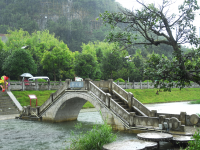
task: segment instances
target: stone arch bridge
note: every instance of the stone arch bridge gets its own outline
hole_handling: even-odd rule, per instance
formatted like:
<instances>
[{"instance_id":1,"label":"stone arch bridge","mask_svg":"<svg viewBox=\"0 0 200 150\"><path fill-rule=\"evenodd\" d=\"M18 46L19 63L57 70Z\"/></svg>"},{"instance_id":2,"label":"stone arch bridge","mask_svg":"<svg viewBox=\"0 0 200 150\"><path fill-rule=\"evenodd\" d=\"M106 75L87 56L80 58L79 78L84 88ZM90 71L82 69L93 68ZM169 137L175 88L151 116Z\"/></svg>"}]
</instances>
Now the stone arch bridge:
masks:
<instances>
[{"instance_id":1,"label":"stone arch bridge","mask_svg":"<svg viewBox=\"0 0 200 150\"><path fill-rule=\"evenodd\" d=\"M66 79L65 84L59 89L55 93L51 94L49 98L43 105L39 107L33 108L29 106L23 108L23 111L21 112L20 119L27 119L44 121L59 122L77 120L78 115L83 105L88 101L93 104L94 107L101 112L103 120L105 120L116 130L125 130L136 129L158 130L166 128L170 128L170 130L180 131L184 131L186 126L200 126L200 118L195 114L191 115L187 115L186 112L182 112L179 114L169 114L159 113L155 110L151 110L151 111L135 98L131 92L127 92L115 83L111 79L107 81L91 81L89 78L82 82L72 82L68 79Z\"/></svg>"}]
</instances>

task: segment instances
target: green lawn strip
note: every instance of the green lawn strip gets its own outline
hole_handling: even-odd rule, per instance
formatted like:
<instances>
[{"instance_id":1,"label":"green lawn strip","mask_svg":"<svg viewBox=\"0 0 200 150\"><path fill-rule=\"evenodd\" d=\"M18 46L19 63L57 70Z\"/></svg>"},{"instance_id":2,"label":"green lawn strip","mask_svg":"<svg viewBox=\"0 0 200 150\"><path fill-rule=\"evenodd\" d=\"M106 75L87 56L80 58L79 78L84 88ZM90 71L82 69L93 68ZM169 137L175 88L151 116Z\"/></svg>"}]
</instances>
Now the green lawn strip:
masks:
<instances>
[{"instance_id":1,"label":"green lawn strip","mask_svg":"<svg viewBox=\"0 0 200 150\"><path fill-rule=\"evenodd\" d=\"M158 89L126 89L127 92L129 92L133 93L135 98L139 100L141 102L145 104L146 103L156 103L171 102L186 101L190 100L194 100L198 101L195 103L200 103L200 88L185 88L181 90L177 88L173 88L171 92L159 92L159 95L156 94L157 90ZM38 106L40 106L49 98L50 94L55 92L57 90L52 90L48 91L12 91L12 92L22 106L25 106L30 105L30 100L28 96L28 95L33 94L37 96L38 100ZM94 107L91 103L87 101L84 105L83 108L94 108ZM35 100L32 100L32 105L34 108L35 104Z\"/></svg>"},{"instance_id":2,"label":"green lawn strip","mask_svg":"<svg viewBox=\"0 0 200 150\"><path fill-rule=\"evenodd\" d=\"M185 88L180 90L179 88L173 88L171 92L163 92L163 89L161 92L157 92L160 94L158 95L156 94L157 90L158 89L126 89L127 92L129 92L133 93L134 97L140 101L140 102L145 103L155 103L172 102L184 101L193 100L198 100L200 97L200 88Z\"/></svg>"},{"instance_id":3,"label":"green lawn strip","mask_svg":"<svg viewBox=\"0 0 200 150\"><path fill-rule=\"evenodd\" d=\"M56 92L56 90L48 90L46 91L12 91L13 95L14 95L21 105L21 106L25 106L30 105L30 100L28 95L36 95L36 96L38 100L38 106L40 106L49 98L50 94ZM82 107L85 108L94 108L94 107L90 102L86 102L84 106ZM31 102L32 107L35 107L36 103L36 100L32 99Z\"/></svg>"}]
</instances>

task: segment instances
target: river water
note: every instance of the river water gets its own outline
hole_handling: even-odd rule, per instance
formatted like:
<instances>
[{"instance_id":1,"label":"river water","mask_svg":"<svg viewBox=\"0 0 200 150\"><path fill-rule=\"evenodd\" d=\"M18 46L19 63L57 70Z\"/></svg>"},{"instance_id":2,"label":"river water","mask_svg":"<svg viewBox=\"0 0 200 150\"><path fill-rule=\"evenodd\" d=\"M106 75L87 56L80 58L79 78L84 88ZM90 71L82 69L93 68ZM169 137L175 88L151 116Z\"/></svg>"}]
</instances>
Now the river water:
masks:
<instances>
[{"instance_id":1,"label":"river water","mask_svg":"<svg viewBox=\"0 0 200 150\"><path fill-rule=\"evenodd\" d=\"M0 149L5 150L43 150L60 150L64 149L70 145L70 133L75 130L74 125L78 123L82 123L82 128L85 132L91 130L93 125L98 124L102 124L103 122L99 112L83 112L79 114L77 121L66 122L62 123L53 123L33 121L26 121L17 119L5 120L0 120ZM147 107L152 110L156 109L163 112L165 107L169 107L168 110L172 107L171 106L177 103L169 103L171 105L165 106L168 104L148 104ZM117 141L120 141L128 139L136 139L136 134L133 134L121 132L116 132L118 136ZM165 142L160 142L160 150L172 149L173 145L169 143ZM200 113L200 109L196 112L192 107L200 107L200 105L191 105L191 113L195 113ZM188 102L183 102L179 103L176 109L181 108L183 104L189 106ZM81 131L77 131L76 134L77 134Z\"/></svg>"}]
</instances>

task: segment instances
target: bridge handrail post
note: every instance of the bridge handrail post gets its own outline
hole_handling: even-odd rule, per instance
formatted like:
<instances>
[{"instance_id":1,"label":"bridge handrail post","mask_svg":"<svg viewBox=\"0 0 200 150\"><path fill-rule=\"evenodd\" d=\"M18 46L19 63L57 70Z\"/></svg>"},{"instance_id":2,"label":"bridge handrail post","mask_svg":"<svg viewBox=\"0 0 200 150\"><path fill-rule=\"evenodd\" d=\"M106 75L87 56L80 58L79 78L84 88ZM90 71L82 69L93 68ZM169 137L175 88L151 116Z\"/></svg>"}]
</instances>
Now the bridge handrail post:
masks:
<instances>
[{"instance_id":1,"label":"bridge handrail post","mask_svg":"<svg viewBox=\"0 0 200 150\"><path fill-rule=\"evenodd\" d=\"M90 78L86 78L85 81L86 86L85 86L88 91L90 90L90 85L89 81L91 81L91 79Z\"/></svg>"},{"instance_id":2,"label":"bridge handrail post","mask_svg":"<svg viewBox=\"0 0 200 150\"><path fill-rule=\"evenodd\" d=\"M132 111L133 101L134 100L133 97L133 93L129 92L128 93L128 101L129 111Z\"/></svg>"},{"instance_id":3,"label":"bridge handrail post","mask_svg":"<svg viewBox=\"0 0 200 150\"><path fill-rule=\"evenodd\" d=\"M106 105L109 109L110 107L110 101L111 95L108 93L106 93Z\"/></svg>"},{"instance_id":4,"label":"bridge handrail post","mask_svg":"<svg viewBox=\"0 0 200 150\"><path fill-rule=\"evenodd\" d=\"M129 125L132 127L136 126L135 125L135 121L134 117L136 116L135 112L130 112L129 119Z\"/></svg>"}]
</instances>

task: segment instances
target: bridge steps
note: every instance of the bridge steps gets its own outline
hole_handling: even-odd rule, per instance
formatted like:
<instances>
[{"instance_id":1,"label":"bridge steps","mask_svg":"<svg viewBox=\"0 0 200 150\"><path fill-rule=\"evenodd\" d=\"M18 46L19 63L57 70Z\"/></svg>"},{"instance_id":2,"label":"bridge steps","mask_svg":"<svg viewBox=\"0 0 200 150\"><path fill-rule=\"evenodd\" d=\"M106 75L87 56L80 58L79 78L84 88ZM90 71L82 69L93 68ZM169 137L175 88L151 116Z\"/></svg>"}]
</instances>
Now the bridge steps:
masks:
<instances>
[{"instance_id":1,"label":"bridge steps","mask_svg":"<svg viewBox=\"0 0 200 150\"><path fill-rule=\"evenodd\" d=\"M125 104L124 101L123 101L116 95L110 93L112 97L112 99L116 102L128 112L131 113L135 111L131 111L130 110L128 104ZM140 115L139 113L138 115ZM137 112L135 112L135 113L136 113Z\"/></svg>"},{"instance_id":2,"label":"bridge steps","mask_svg":"<svg viewBox=\"0 0 200 150\"><path fill-rule=\"evenodd\" d=\"M7 93L8 92L0 92L0 115L6 115L15 114L19 114L19 111L17 107L11 99Z\"/></svg>"}]
</instances>

